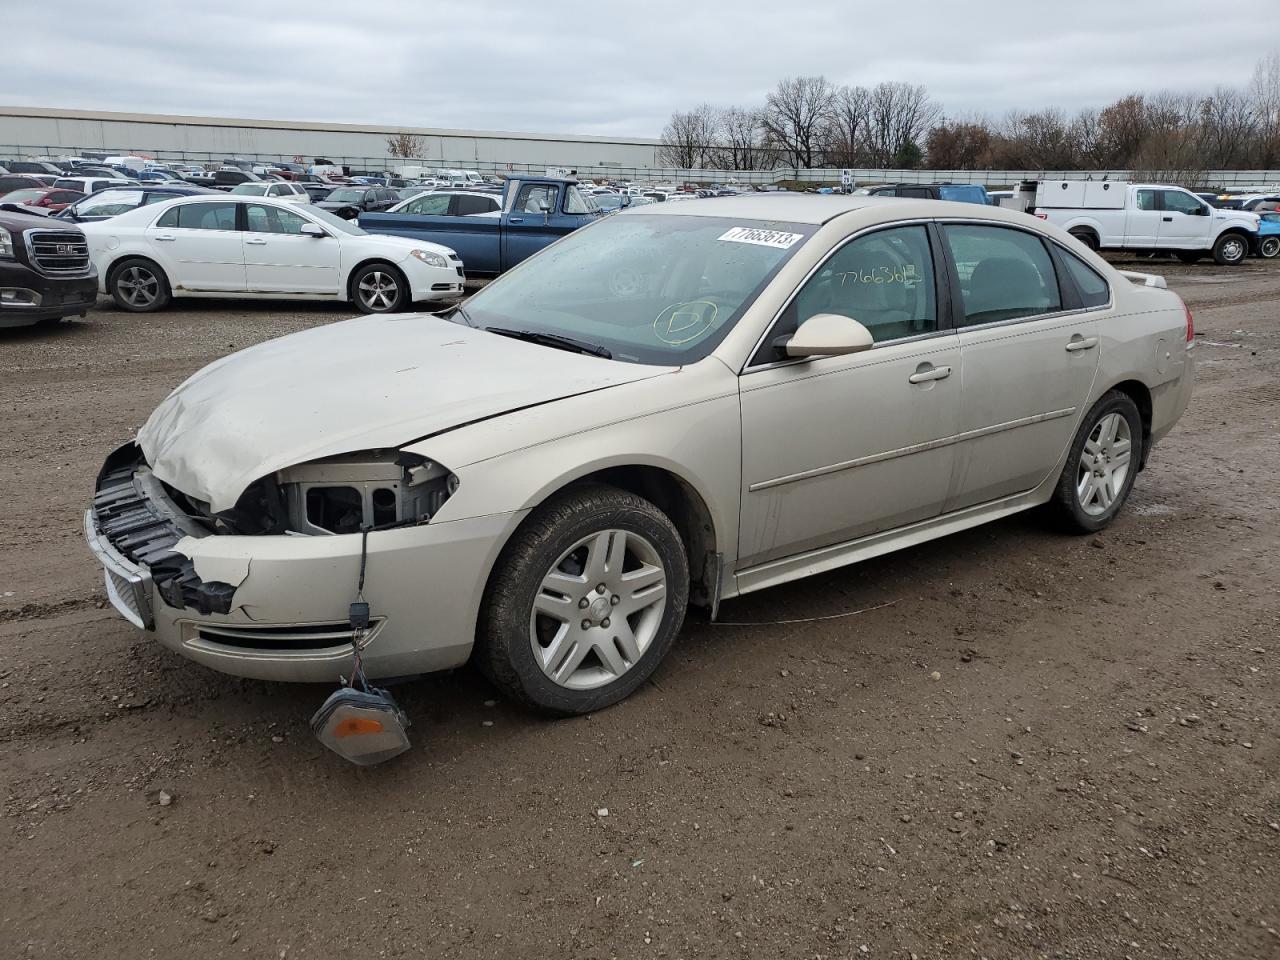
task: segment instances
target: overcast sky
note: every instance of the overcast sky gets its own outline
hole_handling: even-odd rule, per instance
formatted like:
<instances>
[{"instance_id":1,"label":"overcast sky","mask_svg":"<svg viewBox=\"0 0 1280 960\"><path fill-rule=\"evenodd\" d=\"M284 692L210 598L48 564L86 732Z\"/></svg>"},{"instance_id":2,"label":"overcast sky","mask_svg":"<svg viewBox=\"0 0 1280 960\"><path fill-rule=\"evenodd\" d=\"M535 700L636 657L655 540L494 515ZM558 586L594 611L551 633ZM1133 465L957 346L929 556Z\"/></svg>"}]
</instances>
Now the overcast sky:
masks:
<instances>
[{"instance_id":1,"label":"overcast sky","mask_svg":"<svg viewBox=\"0 0 1280 960\"><path fill-rule=\"evenodd\" d=\"M608 4L546 0L474 0L464 3L310 1L304 5L222 0L210 4L57 0L52 18L50 0L4 0L4 28L26 41L6 44L0 102L13 105L402 125L657 137L671 112L705 101L722 106L759 104L777 80L787 75L824 74L837 83L872 85L883 80L922 82L950 115L1021 108L1101 106L1130 91L1201 90L1246 83L1257 59L1280 47L1280 0L1237 0L1229 4L1187 0L1061 0L1051 4L1002 0L921 0L894 4L841 0L682 0L647 0L610 13Z\"/></svg>"}]
</instances>

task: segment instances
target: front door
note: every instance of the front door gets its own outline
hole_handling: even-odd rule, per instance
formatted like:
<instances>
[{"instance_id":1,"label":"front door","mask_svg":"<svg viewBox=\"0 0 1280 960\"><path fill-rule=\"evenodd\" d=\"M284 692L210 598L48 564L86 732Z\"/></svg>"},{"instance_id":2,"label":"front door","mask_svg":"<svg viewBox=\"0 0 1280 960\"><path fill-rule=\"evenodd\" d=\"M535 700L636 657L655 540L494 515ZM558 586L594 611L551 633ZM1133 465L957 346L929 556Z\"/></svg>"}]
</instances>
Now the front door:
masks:
<instances>
[{"instance_id":1,"label":"front door","mask_svg":"<svg viewBox=\"0 0 1280 960\"><path fill-rule=\"evenodd\" d=\"M245 204L244 256L248 291L255 292L337 296L340 278L338 241L330 235L317 237L301 233L302 227L313 222L300 213L274 205L250 202Z\"/></svg>"},{"instance_id":2,"label":"front door","mask_svg":"<svg viewBox=\"0 0 1280 960\"><path fill-rule=\"evenodd\" d=\"M743 568L933 517L941 512L952 476L954 449L946 442L955 432L960 404L961 354L955 332L947 329L929 231L923 224L889 228L860 236L838 249L798 292L740 378L743 472L739 555ZM794 331L801 322L818 313L840 313L864 323L876 342L870 350L852 355L795 361L779 360L770 344Z\"/></svg>"},{"instance_id":3,"label":"front door","mask_svg":"<svg viewBox=\"0 0 1280 960\"><path fill-rule=\"evenodd\" d=\"M1157 244L1158 248L1175 250L1192 249L1205 249L1209 246L1208 239L1212 222L1207 204L1187 192L1180 190L1161 190L1162 210Z\"/></svg>"},{"instance_id":4,"label":"front door","mask_svg":"<svg viewBox=\"0 0 1280 960\"><path fill-rule=\"evenodd\" d=\"M1065 301L1048 248L1036 234L1009 227L972 224L944 224L942 229L960 281L962 313L958 338L964 366L964 391L959 411L957 477L946 507L948 512L1030 490L1042 482L1057 465L1080 420L1098 367L1100 333L1097 313L1077 310L1078 303Z\"/></svg>"},{"instance_id":5,"label":"front door","mask_svg":"<svg viewBox=\"0 0 1280 960\"><path fill-rule=\"evenodd\" d=\"M527 183L520 186L503 228L503 269L509 269L541 249L560 236L568 232L557 220L558 187L554 184Z\"/></svg>"},{"instance_id":6,"label":"front door","mask_svg":"<svg viewBox=\"0 0 1280 960\"><path fill-rule=\"evenodd\" d=\"M170 207L146 233L175 293L181 295L185 292L243 292L246 288L245 267L241 233L237 224L237 202L197 200Z\"/></svg>"}]
</instances>

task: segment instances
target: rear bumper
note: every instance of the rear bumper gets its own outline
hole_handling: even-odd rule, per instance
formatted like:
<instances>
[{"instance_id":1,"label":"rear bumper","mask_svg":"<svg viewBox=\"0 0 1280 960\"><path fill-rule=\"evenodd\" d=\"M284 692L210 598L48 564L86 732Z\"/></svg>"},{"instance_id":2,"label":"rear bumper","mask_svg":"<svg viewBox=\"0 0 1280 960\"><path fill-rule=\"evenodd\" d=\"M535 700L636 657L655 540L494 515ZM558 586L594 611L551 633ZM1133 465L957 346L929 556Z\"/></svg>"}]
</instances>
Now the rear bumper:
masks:
<instances>
[{"instance_id":1,"label":"rear bumper","mask_svg":"<svg viewBox=\"0 0 1280 960\"><path fill-rule=\"evenodd\" d=\"M352 650L347 618L359 573L360 535L324 536L185 536L168 546L162 517L177 506L164 500L144 463L138 463L129 482L146 504L136 507L125 533L98 506L85 513L85 535L90 549L103 568L107 595L120 614L174 652L223 673L272 681L333 682L352 671ZM363 638L362 662L370 678L414 675L460 666L470 657L477 616L488 574L505 539L523 517L523 512L384 530L370 534L364 596L371 606L372 628ZM195 584L232 591L223 613L200 611L200 588L187 579L181 592L174 589L172 567L189 559ZM107 463L119 474L119 451Z\"/></svg>"}]
</instances>

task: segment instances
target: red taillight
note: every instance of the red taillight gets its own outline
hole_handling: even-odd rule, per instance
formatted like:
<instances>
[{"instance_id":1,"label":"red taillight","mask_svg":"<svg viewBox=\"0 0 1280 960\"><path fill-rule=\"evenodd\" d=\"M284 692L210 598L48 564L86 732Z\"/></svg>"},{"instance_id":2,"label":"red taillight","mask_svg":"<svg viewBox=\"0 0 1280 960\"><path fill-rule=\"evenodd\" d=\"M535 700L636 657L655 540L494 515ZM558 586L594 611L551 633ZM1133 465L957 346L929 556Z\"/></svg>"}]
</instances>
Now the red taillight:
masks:
<instances>
[{"instance_id":1,"label":"red taillight","mask_svg":"<svg viewBox=\"0 0 1280 960\"><path fill-rule=\"evenodd\" d=\"M1183 303L1186 321L1186 342L1189 344L1194 341L1195 334L1194 319L1189 307Z\"/></svg>"},{"instance_id":2,"label":"red taillight","mask_svg":"<svg viewBox=\"0 0 1280 960\"><path fill-rule=\"evenodd\" d=\"M1039 219L1047 220L1047 213L1035 213L1034 216Z\"/></svg>"}]
</instances>

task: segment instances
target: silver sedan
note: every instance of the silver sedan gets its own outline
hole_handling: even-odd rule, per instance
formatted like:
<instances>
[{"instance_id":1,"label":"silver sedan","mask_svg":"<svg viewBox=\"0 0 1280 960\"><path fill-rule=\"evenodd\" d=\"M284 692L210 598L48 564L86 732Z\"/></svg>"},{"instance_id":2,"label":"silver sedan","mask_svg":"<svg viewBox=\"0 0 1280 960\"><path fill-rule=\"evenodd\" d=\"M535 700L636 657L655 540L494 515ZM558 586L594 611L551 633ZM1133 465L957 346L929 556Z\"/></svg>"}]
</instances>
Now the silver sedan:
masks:
<instances>
[{"instance_id":1,"label":"silver sedan","mask_svg":"<svg viewBox=\"0 0 1280 960\"><path fill-rule=\"evenodd\" d=\"M1066 529L1096 533L1114 520L1156 444L1177 422L1193 389L1192 316L1159 277L1119 272L1064 232L1018 212L933 201L796 195L694 200L624 212L566 236L445 315L368 316L295 334L222 359L180 385L103 468L85 529L118 610L165 645L212 668L252 678L327 681L350 674L357 649L369 678L413 675L474 662L508 695L547 712L572 715L623 699L654 671L677 637L690 603L716 613L720 601L926 541L1047 503ZM352 613L355 598L368 605L368 622Z\"/></svg>"}]
</instances>

